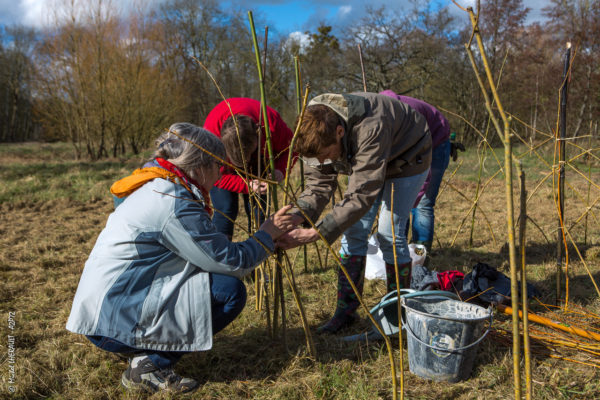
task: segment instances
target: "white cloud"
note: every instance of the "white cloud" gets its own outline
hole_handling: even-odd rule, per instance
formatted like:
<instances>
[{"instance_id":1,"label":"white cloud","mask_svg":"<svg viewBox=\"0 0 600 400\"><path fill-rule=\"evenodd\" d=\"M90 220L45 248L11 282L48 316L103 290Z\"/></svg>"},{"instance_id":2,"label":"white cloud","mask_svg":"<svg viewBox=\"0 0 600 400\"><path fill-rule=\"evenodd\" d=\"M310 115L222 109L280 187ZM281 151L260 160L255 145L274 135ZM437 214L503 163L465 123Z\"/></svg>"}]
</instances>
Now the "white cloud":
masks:
<instances>
[{"instance_id":1,"label":"white cloud","mask_svg":"<svg viewBox=\"0 0 600 400\"><path fill-rule=\"evenodd\" d=\"M94 7L100 4L104 15L124 15L134 10L139 9L147 10L166 0L0 0L0 24L20 24L31 27L43 27L48 25L57 20L70 19L73 13L80 17Z\"/></svg>"},{"instance_id":2,"label":"white cloud","mask_svg":"<svg viewBox=\"0 0 600 400\"><path fill-rule=\"evenodd\" d=\"M350 5L346 5L339 7L339 8L337 13L339 18L342 18L348 15L352 11L353 7Z\"/></svg>"},{"instance_id":3,"label":"white cloud","mask_svg":"<svg viewBox=\"0 0 600 400\"><path fill-rule=\"evenodd\" d=\"M21 22L25 25L35 27L44 26L49 23L48 18L48 12L47 12L49 8L47 0L20 0L21 6L25 11L21 17Z\"/></svg>"},{"instance_id":4,"label":"white cloud","mask_svg":"<svg viewBox=\"0 0 600 400\"><path fill-rule=\"evenodd\" d=\"M294 32L290 33L286 42L286 45L290 45L293 43L298 44L300 48L299 51L304 54L305 49L309 46L310 42L310 38L309 34L298 31Z\"/></svg>"}]
</instances>

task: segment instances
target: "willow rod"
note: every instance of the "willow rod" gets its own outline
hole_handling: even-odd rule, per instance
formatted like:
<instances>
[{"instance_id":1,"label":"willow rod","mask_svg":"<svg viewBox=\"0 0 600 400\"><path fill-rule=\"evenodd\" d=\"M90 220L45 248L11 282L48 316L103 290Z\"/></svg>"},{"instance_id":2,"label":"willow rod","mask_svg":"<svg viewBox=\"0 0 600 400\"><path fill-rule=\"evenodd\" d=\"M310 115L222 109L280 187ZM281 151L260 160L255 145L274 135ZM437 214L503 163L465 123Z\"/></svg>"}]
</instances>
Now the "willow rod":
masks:
<instances>
[{"instance_id":1,"label":"willow rod","mask_svg":"<svg viewBox=\"0 0 600 400\"><path fill-rule=\"evenodd\" d=\"M293 268L289 260L287 253L283 253L285 257L287 268L282 267L283 272L285 273L294 299L298 308L302 325L305 333L306 345L310 356L315 357L317 355L313 340L307 320L305 311L298 292L295 282L294 273Z\"/></svg>"},{"instance_id":2,"label":"willow rod","mask_svg":"<svg viewBox=\"0 0 600 400\"><path fill-rule=\"evenodd\" d=\"M600 342L600 334L596 333L580 328L547 318L537 315L533 313L528 313L528 321L535 322L554 329L569 333L589 339L595 340ZM513 313L513 309L511 307L500 304L497 307L500 311L506 314L510 315ZM523 315L522 312L518 309L518 314L522 319Z\"/></svg>"},{"instance_id":3,"label":"willow rod","mask_svg":"<svg viewBox=\"0 0 600 400\"><path fill-rule=\"evenodd\" d=\"M284 183L284 187L288 189L289 183L289 178L290 174L293 155L293 151L303 119L304 113L306 106L309 93L309 85L307 85L304 94L302 106L299 112L298 122L293 135L289 148L289 152L286 169L286 174ZM287 191L284 198L284 203L287 203L289 198Z\"/></svg>"},{"instance_id":4,"label":"willow rod","mask_svg":"<svg viewBox=\"0 0 600 400\"><path fill-rule=\"evenodd\" d=\"M570 65L571 43L567 43L566 48L562 85L560 89L559 128L557 134L560 136L557 138L559 149L558 154L559 158L558 162L559 166L558 181L558 225L556 273L556 304L558 304L561 294L561 279L563 263L563 248L567 261L568 259L564 228L564 194L565 172L565 150L566 124L566 114L568 87L568 78ZM568 281L567 281L565 309L568 307Z\"/></svg>"},{"instance_id":5,"label":"willow rod","mask_svg":"<svg viewBox=\"0 0 600 400\"><path fill-rule=\"evenodd\" d=\"M520 161L517 161L516 166L520 182L520 206L519 229L519 238L521 262L520 268L521 276L522 313L523 317L523 344L525 360L525 378L526 382L525 389L526 400L531 400L532 394L531 359L529 331L527 286L526 271L526 235L527 213L526 203L527 199L526 182L525 175Z\"/></svg>"},{"instance_id":6,"label":"willow rod","mask_svg":"<svg viewBox=\"0 0 600 400\"><path fill-rule=\"evenodd\" d=\"M394 266L396 282L398 323L399 356L400 374L400 396L401 400L404 400L404 365L403 361L402 330L402 323L401 312L402 308L400 298L400 285L398 264L397 260L396 241L394 222L394 184L392 184L391 191L390 212L392 236L393 240L392 246L394 259Z\"/></svg>"},{"instance_id":7,"label":"willow rod","mask_svg":"<svg viewBox=\"0 0 600 400\"><path fill-rule=\"evenodd\" d=\"M477 184L475 194L475 207L473 207L469 239L469 247L472 248L473 244L473 239L475 223L476 219L477 203L479 198L479 194L481 187L482 181L482 177L484 161L486 148L485 146L478 146L481 151L482 152L478 151L479 166L478 171Z\"/></svg>"},{"instance_id":8,"label":"willow rod","mask_svg":"<svg viewBox=\"0 0 600 400\"><path fill-rule=\"evenodd\" d=\"M261 272L259 267L255 271L255 292L257 297L256 306L257 311L261 309L262 290L268 286L260 285L259 273ZM260 145L262 142L262 132L260 128L258 130L258 143L259 149L257 159L257 172L258 176L262 176L262 151L260 151ZM263 63L262 67L264 71L266 69L267 55L268 31L268 26L265 26ZM259 221L256 220L255 205L254 198L250 196L250 205L251 211L250 218L254 221L257 230L259 227ZM262 114L259 114L259 121L258 126L261 127L261 122ZM263 215L268 215L270 214L267 206ZM268 324L268 330L270 333L270 324ZM260 206L260 201L255 203ZM243 147L240 147L240 151L242 151ZM258 197L260 199L260 193Z\"/></svg>"},{"instance_id":9,"label":"willow rod","mask_svg":"<svg viewBox=\"0 0 600 400\"><path fill-rule=\"evenodd\" d=\"M513 370L515 399L521 399L521 387L520 364L519 360L520 348L518 305L519 304L518 289L517 261L515 243L514 214L514 208L512 188L512 149L511 136L509 126L509 120L505 114L503 107L496 89L492 73L487 58L483 42L480 33L478 24L479 14L476 18L472 8L468 8L469 17L473 27L473 31L487 78L488 84L492 94L503 123L503 131L500 131L499 124L495 123L498 135L503 138L504 150L506 204L507 214L506 218L508 239L510 268L511 288L511 301L513 308L512 322L513 330ZM486 97L486 106L491 117L493 115L489 98ZM469 52L471 61L475 71L477 69L471 54ZM479 0L477 6L479 13ZM491 119L495 122L495 117Z\"/></svg>"},{"instance_id":10,"label":"willow rod","mask_svg":"<svg viewBox=\"0 0 600 400\"><path fill-rule=\"evenodd\" d=\"M482 175L484 167L484 163L487 146L484 145L489 143L487 139L489 134L490 122L491 117L489 117L486 126L486 130L485 135L482 140L481 145L477 147L481 148L481 152L478 151L479 166L477 182L475 197L478 199L479 197L479 192L481 188ZM473 247L473 238L476 219L476 213L477 207L474 207L473 210L471 221L469 240L469 247ZM507 50L502 67L504 67L508 54ZM500 81L500 76L499 75L497 85ZM495 155L493 149L491 149L492 153Z\"/></svg>"},{"instance_id":11,"label":"willow rod","mask_svg":"<svg viewBox=\"0 0 600 400\"><path fill-rule=\"evenodd\" d=\"M358 46L358 50L360 62L362 77L363 86L364 92L367 92L367 88L365 71L364 66L362 54L362 51L360 43L356 46Z\"/></svg>"},{"instance_id":12,"label":"willow rod","mask_svg":"<svg viewBox=\"0 0 600 400\"><path fill-rule=\"evenodd\" d=\"M300 62L297 54L294 58L295 84L296 94L296 98L297 114L300 115L302 109L301 100L301 83ZM305 186L304 177L304 166L301 161L299 164L300 171L300 175L301 191L304 191ZM307 247L306 245L303 245L303 255L304 271L308 273Z\"/></svg>"},{"instance_id":13,"label":"willow rod","mask_svg":"<svg viewBox=\"0 0 600 400\"><path fill-rule=\"evenodd\" d=\"M271 178L275 178L275 167L267 109L266 104L266 97L264 85L263 73L261 64L260 56L252 12L248 10L248 14L252 37L259 81L261 100L261 106L265 130L265 136L269 158L269 163L271 174ZM280 268L282 256L281 252L277 251L277 265L275 269L275 275L274 279L275 287L273 328L273 334L276 338L278 331L277 316L279 303L281 303L282 339L285 347L287 347L286 340L285 302L283 294L283 289L282 274ZM272 202L274 209L278 210L277 184L271 184L270 187Z\"/></svg>"},{"instance_id":14,"label":"willow rod","mask_svg":"<svg viewBox=\"0 0 600 400\"><path fill-rule=\"evenodd\" d=\"M591 180L592 166L592 158L589 152L587 158L588 164L588 179L587 196L587 200L586 205L590 205ZM587 211L585 215L584 236L584 245L587 245L588 235L588 214ZM592 134L588 138L588 149L592 149ZM592 121L590 121L590 134L592 131Z\"/></svg>"}]
</instances>

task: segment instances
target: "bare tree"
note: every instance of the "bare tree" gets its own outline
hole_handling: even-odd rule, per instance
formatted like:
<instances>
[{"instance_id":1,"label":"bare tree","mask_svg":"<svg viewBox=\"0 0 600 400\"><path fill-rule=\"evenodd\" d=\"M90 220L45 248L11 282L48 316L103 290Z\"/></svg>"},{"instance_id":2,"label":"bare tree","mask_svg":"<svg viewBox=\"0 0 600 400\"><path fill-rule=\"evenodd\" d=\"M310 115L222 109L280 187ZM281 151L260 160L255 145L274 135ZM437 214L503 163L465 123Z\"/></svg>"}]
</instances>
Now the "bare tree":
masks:
<instances>
[{"instance_id":1,"label":"bare tree","mask_svg":"<svg viewBox=\"0 0 600 400\"><path fill-rule=\"evenodd\" d=\"M95 0L88 9L68 8L70 18L57 18L55 28L46 34L39 48L38 92L39 96L38 110L49 133L54 136L71 140L79 157L85 154L92 159L123 154L127 148L137 153L148 143L149 138L155 136L157 131L170 122L180 106L181 93L173 84L172 71L162 69L146 40L150 36L143 17L132 16L130 21L123 21L111 13L110 3L102 0Z\"/></svg>"},{"instance_id":2,"label":"bare tree","mask_svg":"<svg viewBox=\"0 0 600 400\"><path fill-rule=\"evenodd\" d=\"M20 141L34 139L37 131L32 109L32 77L33 73L32 52L35 42L35 34L33 30L17 26L5 28L4 34L0 34L0 141Z\"/></svg>"},{"instance_id":3,"label":"bare tree","mask_svg":"<svg viewBox=\"0 0 600 400\"><path fill-rule=\"evenodd\" d=\"M574 114L575 118L570 118L573 122L569 129L572 136L578 136L583 129L587 129L597 123L600 118L599 114L600 92L600 2L593 0L552 0L550 6L544 9L545 14L550 20L546 26L555 32L554 41L555 48L562 49L567 41L572 42L576 53L573 63L573 67L571 75L569 103L571 104L571 110L576 110Z\"/></svg>"}]
</instances>

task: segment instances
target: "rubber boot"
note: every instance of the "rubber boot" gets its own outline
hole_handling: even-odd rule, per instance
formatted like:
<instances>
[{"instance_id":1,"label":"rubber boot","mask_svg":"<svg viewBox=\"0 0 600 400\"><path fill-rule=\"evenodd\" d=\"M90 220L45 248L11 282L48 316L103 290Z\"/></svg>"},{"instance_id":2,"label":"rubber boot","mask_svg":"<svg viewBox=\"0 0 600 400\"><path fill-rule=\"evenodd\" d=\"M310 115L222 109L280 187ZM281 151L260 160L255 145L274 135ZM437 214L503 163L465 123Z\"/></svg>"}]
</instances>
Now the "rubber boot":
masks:
<instances>
[{"instance_id":1,"label":"rubber boot","mask_svg":"<svg viewBox=\"0 0 600 400\"><path fill-rule=\"evenodd\" d=\"M400 281L400 289L405 289L410 288L411 274L412 266L412 262L408 262L406 263L398 265L398 270ZM394 264L385 263L386 271L387 293L391 292L398 289L396 282L395 268Z\"/></svg>"},{"instance_id":2,"label":"rubber boot","mask_svg":"<svg viewBox=\"0 0 600 400\"><path fill-rule=\"evenodd\" d=\"M354 322L356 310L360 304L351 286L340 267L338 271L337 305L333 317L324 325L316 329L318 333L335 333ZM364 284L364 277L366 261L366 256L342 256L341 261L361 296Z\"/></svg>"}]
</instances>

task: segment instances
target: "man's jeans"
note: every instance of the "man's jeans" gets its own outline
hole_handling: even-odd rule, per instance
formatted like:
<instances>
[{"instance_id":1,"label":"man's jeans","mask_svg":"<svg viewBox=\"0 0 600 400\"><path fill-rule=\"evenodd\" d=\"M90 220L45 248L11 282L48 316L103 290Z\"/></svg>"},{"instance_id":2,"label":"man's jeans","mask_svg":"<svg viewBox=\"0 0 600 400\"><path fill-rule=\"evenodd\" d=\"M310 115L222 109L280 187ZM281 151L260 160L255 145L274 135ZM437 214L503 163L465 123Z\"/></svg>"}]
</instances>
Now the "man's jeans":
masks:
<instances>
[{"instance_id":1,"label":"man's jeans","mask_svg":"<svg viewBox=\"0 0 600 400\"><path fill-rule=\"evenodd\" d=\"M422 243L432 243L434 234L434 209L437 197L444 173L448 166L450 154L450 141L445 141L433 149L432 154L431 177L429 184L417 207L412 210L412 241Z\"/></svg>"},{"instance_id":2,"label":"man's jeans","mask_svg":"<svg viewBox=\"0 0 600 400\"><path fill-rule=\"evenodd\" d=\"M213 206L217 211L214 211L213 222L218 232L220 232L232 239L234 228L234 222L238 216L239 204L239 193L230 191L215 187L210 190L210 195ZM260 208L265 209L266 203L266 194L259 196L261 207L255 204L255 219L258 220L259 226L264 222L264 214ZM251 232L251 223L250 196L247 194L243 194L244 207L248 220L248 231ZM224 215L218 212L221 211Z\"/></svg>"},{"instance_id":3,"label":"man's jeans","mask_svg":"<svg viewBox=\"0 0 600 400\"><path fill-rule=\"evenodd\" d=\"M429 170L415 176L390 179L386 180L383 187L369 211L358 221L344 232L341 242L341 256L365 256L367 252L369 235L380 205L377 237L386 263L394 264L393 242L391 212L394 214L394 226L395 242L398 264L402 264L411 261L409 253L405 231L406 226L411 210L419 191L428 175ZM391 196L392 186L394 189L393 210L391 210Z\"/></svg>"},{"instance_id":4,"label":"man's jeans","mask_svg":"<svg viewBox=\"0 0 600 400\"><path fill-rule=\"evenodd\" d=\"M237 278L225 275L217 274L210 274L212 323L212 331L213 335L220 331L230 323L240 314L244 307L246 302L246 289L244 283ZM171 367L185 354L190 352L166 352L140 349L129 346L111 338L100 336L86 336L90 341L98 347L106 351L122 354L128 356L132 356L136 354L143 353L147 355L156 366L162 369Z\"/></svg>"}]
</instances>

